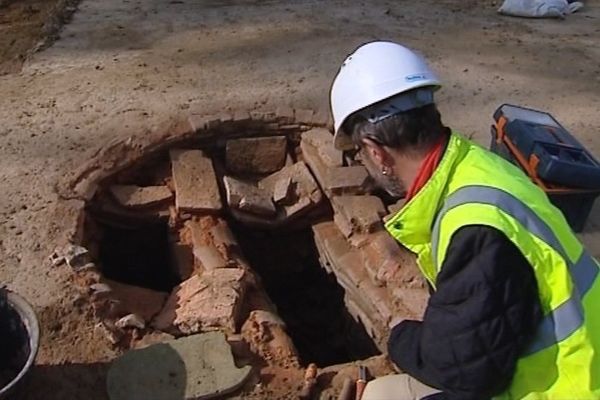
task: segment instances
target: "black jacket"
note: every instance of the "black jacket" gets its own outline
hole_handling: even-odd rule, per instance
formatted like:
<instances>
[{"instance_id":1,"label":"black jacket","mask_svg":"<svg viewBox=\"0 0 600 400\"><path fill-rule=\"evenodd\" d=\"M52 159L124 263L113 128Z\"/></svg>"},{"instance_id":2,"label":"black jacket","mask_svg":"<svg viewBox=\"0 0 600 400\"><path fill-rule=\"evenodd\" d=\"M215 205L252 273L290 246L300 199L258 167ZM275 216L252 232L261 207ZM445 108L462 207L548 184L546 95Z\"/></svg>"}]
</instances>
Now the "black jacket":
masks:
<instances>
[{"instance_id":1,"label":"black jacket","mask_svg":"<svg viewBox=\"0 0 600 400\"><path fill-rule=\"evenodd\" d=\"M514 373L517 359L531 339L536 328L542 317L536 281L531 267L518 248L501 232L493 228L484 226L466 226L457 231L452 238L436 282L437 289L430 297L423 321L403 321L392 329L388 344L389 356L402 370L425 384L444 391L440 394L427 399L487 399L507 388Z\"/></svg>"}]
</instances>

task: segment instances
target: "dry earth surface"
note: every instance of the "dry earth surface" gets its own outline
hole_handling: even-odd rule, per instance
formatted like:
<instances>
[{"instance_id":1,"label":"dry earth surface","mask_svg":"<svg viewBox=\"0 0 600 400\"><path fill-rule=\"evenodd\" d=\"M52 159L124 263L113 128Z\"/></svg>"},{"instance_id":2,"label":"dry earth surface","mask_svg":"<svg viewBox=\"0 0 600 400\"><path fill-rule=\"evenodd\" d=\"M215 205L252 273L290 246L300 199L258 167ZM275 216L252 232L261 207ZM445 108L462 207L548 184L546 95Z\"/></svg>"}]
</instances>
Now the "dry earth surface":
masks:
<instances>
[{"instance_id":1,"label":"dry earth surface","mask_svg":"<svg viewBox=\"0 0 600 400\"><path fill-rule=\"evenodd\" d=\"M563 21L514 19L497 15L498 1L338 1L301 0L296 2L236 0L231 1L83 0L53 46L32 55L18 72L20 61L52 30L43 18L58 18L48 8L67 2L39 1L19 13L11 0L0 11L1 72L0 82L0 281L30 300L40 316L44 336L26 399L104 399L107 363L117 355L105 338L97 333L86 302L73 287L68 266L50 267L47 256L67 238L74 216L69 202L60 198L54 186L112 140L140 134L192 111L209 114L231 109L275 109L280 103L300 108L326 109L329 85L343 57L361 43L378 38L397 40L425 53L446 84L437 97L447 124L487 145L492 112L505 101L550 111L596 154L600 155L600 52L600 0L586 1L586 8ZM600 255L599 237L600 210L595 209L582 237L594 255Z\"/></svg>"}]
</instances>

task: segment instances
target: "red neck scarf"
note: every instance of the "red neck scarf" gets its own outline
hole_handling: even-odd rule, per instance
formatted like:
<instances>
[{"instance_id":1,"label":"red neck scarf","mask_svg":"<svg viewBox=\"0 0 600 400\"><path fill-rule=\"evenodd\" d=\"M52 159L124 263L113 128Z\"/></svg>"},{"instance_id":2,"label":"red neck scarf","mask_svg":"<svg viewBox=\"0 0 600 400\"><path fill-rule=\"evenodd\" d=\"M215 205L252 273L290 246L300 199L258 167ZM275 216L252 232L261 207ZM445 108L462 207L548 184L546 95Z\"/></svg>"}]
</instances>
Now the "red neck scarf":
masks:
<instances>
[{"instance_id":1,"label":"red neck scarf","mask_svg":"<svg viewBox=\"0 0 600 400\"><path fill-rule=\"evenodd\" d=\"M408 202L419 192L432 176L440 161L445 149L446 142L448 138L448 135L442 135L436 144L432 148L423 160L421 164L417 175L407 193L405 202Z\"/></svg>"}]
</instances>

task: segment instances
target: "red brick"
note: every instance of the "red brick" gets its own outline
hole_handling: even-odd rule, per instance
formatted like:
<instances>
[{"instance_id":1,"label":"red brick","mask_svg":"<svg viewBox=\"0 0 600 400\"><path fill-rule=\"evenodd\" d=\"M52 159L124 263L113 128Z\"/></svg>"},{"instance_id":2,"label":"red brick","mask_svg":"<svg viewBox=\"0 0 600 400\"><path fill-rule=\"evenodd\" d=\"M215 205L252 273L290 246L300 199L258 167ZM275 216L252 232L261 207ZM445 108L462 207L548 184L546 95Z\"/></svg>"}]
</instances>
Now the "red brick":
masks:
<instances>
[{"instance_id":1,"label":"red brick","mask_svg":"<svg viewBox=\"0 0 600 400\"><path fill-rule=\"evenodd\" d=\"M330 197L334 195L351 194L363 194L368 175L366 169L362 166L334 167L328 167L321 159L316 148L305 140L301 141L302 156L308 165L326 194Z\"/></svg>"},{"instance_id":2,"label":"red brick","mask_svg":"<svg viewBox=\"0 0 600 400\"><path fill-rule=\"evenodd\" d=\"M228 140L226 146L226 167L231 172L244 175L272 173L280 169L284 166L287 153L287 140L285 136L273 136L269 137L248 138Z\"/></svg>"},{"instance_id":3,"label":"red brick","mask_svg":"<svg viewBox=\"0 0 600 400\"><path fill-rule=\"evenodd\" d=\"M342 216L344 221L347 221L350 225L352 233L369 233L382 228L381 218L386 212L385 208L381 200L375 196L360 196L347 195L343 196L336 196L332 198L332 205L336 213Z\"/></svg>"},{"instance_id":4,"label":"red brick","mask_svg":"<svg viewBox=\"0 0 600 400\"><path fill-rule=\"evenodd\" d=\"M215 271L207 271L200 275L195 275L175 288L162 310L153 321L152 325L157 329L168 332L179 332L187 335L217 328L221 328L231 332L236 332L239 321L239 315L245 291L244 269L231 268Z\"/></svg>"},{"instance_id":5,"label":"red brick","mask_svg":"<svg viewBox=\"0 0 600 400\"><path fill-rule=\"evenodd\" d=\"M419 288L397 287L392 290L392 296L396 302L400 303L400 307L405 309L409 312L406 318L421 320L422 319L429 300L429 291L425 288Z\"/></svg>"},{"instance_id":6,"label":"red brick","mask_svg":"<svg viewBox=\"0 0 600 400\"><path fill-rule=\"evenodd\" d=\"M302 136L302 140L307 142L316 149L318 155L324 164L329 167L342 167L343 153L335 148L333 142L333 135L328 130L321 128L315 128L303 133Z\"/></svg>"},{"instance_id":7,"label":"red brick","mask_svg":"<svg viewBox=\"0 0 600 400\"><path fill-rule=\"evenodd\" d=\"M219 211L222 207L221 200L216 178L211 159L199 150L171 150L170 155L171 156L173 180L176 192L176 206L179 211Z\"/></svg>"},{"instance_id":8,"label":"red brick","mask_svg":"<svg viewBox=\"0 0 600 400\"><path fill-rule=\"evenodd\" d=\"M220 268L226 268L231 266L231 262L226 258L226 254L224 254L216 247L210 234L209 227L203 226L202 222L197 220L190 220L185 223L186 228L188 228L191 234L192 242L192 249L195 259L200 263L204 270L212 270Z\"/></svg>"},{"instance_id":9,"label":"red brick","mask_svg":"<svg viewBox=\"0 0 600 400\"><path fill-rule=\"evenodd\" d=\"M295 198L283 204L284 217L287 218L309 211L322 201L322 194L318 186L306 165L302 162L298 162L279 171L261 180L258 185L266 192L274 194L275 186L279 181L289 178L294 186Z\"/></svg>"}]
</instances>

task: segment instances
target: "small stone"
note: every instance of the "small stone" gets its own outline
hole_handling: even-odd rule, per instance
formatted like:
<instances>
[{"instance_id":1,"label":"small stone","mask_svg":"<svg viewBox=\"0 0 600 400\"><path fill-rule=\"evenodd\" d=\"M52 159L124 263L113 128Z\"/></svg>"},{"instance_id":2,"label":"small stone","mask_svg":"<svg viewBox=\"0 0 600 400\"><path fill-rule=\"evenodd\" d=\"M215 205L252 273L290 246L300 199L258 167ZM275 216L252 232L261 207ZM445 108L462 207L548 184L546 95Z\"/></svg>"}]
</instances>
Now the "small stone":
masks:
<instances>
[{"instance_id":1,"label":"small stone","mask_svg":"<svg viewBox=\"0 0 600 400\"><path fill-rule=\"evenodd\" d=\"M93 294L97 294L108 293L112 291L111 287L105 283L98 283L90 285L90 289L92 289L93 293Z\"/></svg>"},{"instance_id":2,"label":"small stone","mask_svg":"<svg viewBox=\"0 0 600 400\"><path fill-rule=\"evenodd\" d=\"M226 146L226 167L231 172L243 175L260 174L271 173L280 169L284 166L287 152L287 140L285 136L274 136L272 137L266 137L235 139L228 140Z\"/></svg>"},{"instance_id":3,"label":"small stone","mask_svg":"<svg viewBox=\"0 0 600 400\"><path fill-rule=\"evenodd\" d=\"M195 275L182 283L175 288L161 312L157 315L152 324L157 329L168 332L176 331L187 335L211 329L222 328L235 333L246 288L244 281L245 270L238 268L227 268L218 270L206 271L200 275Z\"/></svg>"},{"instance_id":4,"label":"small stone","mask_svg":"<svg viewBox=\"0 0 600 400\"><path fill-rule=\"evenodd\" d=\"M86 248L76 245L71 244L66 247L64 251L64 258L68 265L72 268L76 270L86 265L91 262L91 256Z\"/></svg>"},{"instance_id":5,"label":"small stone","mask_svg":"<svg viewBox=\"0 0 600 400\"><path fill-rule=\"evenodd\" d=\"M176 192L176 206L179 211L219 211L222 207L221 200L216 178L211 159L205 155L201 150L171 150L170 154L172 165L173 180Z\"/></svg>"},{"instance_id":6,"label":"small stone","mask_svg":"<svg viewBox=\"0 0 600 400\"><path fill-rule=\"evenodd\" d=\"M145 328L145 320L138 315L134 314L128 314L118 320L115 324L115 326L122 329L129 328L136 328L141 330Z\"/></svg>"},{"instance_id":7,"label":"small stone","mask_svg":"<svg viewBox=\"0 0 600 400\"><path fill-rule=\"evenodd\" d=\"M60 265L64 263L65 261L65 257L61 255L60 255L58 250L55 250L49 257L49 259L53 267L54 266L55 267Z\"/></svg>"},{"instance_id":8,"label":"small stone","mask_svg":"<svg viewBox=\"0 0 600 400\"><path fill-rule=\"evenodd\" d=\"M166 202L172 199L173 195L171 191L165 186L154 186L142 187L130 185L114 185L110 187L110 191L120 205L132 208L139 208L155 206Z\"/></svg>"}]
</instances>

